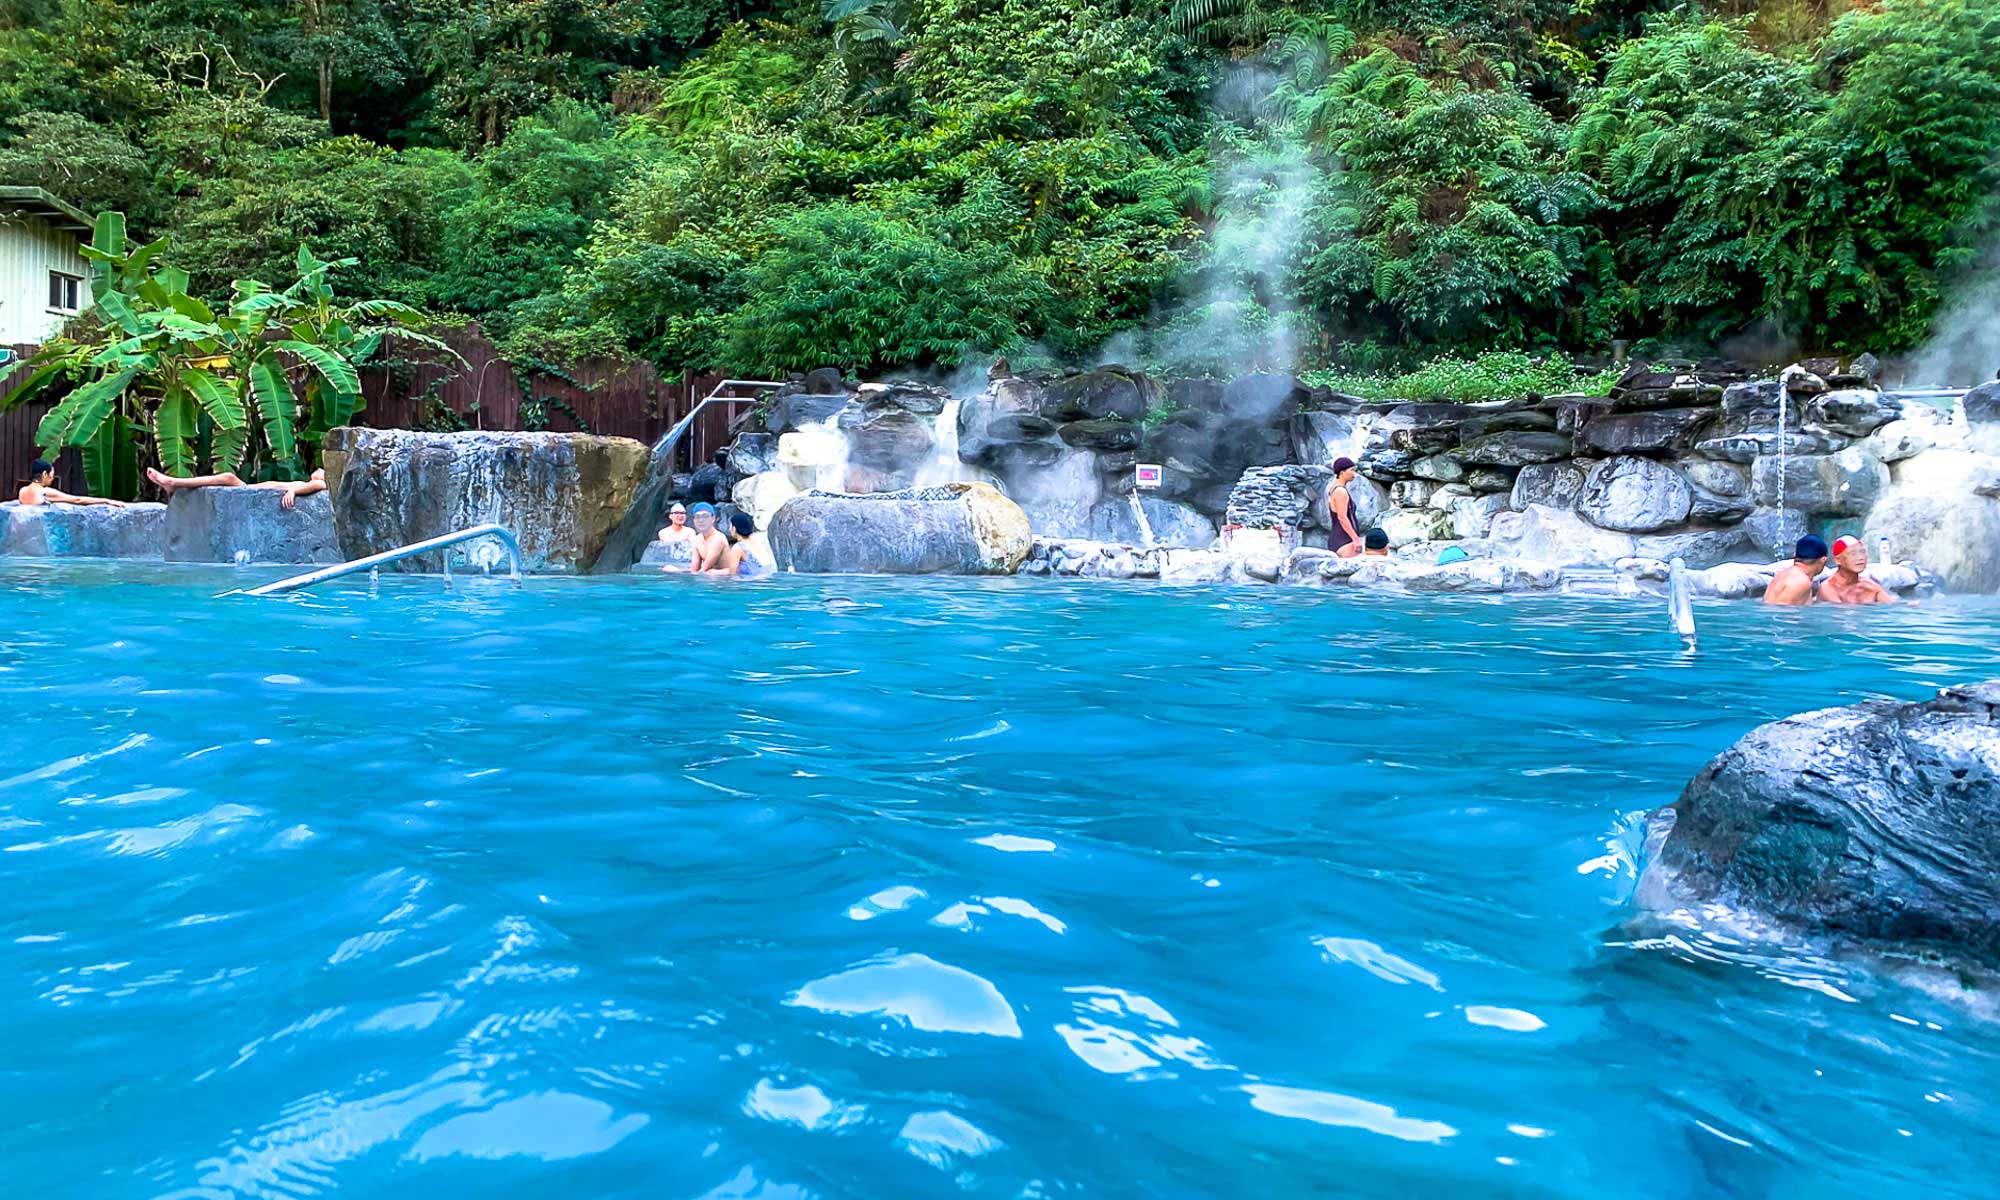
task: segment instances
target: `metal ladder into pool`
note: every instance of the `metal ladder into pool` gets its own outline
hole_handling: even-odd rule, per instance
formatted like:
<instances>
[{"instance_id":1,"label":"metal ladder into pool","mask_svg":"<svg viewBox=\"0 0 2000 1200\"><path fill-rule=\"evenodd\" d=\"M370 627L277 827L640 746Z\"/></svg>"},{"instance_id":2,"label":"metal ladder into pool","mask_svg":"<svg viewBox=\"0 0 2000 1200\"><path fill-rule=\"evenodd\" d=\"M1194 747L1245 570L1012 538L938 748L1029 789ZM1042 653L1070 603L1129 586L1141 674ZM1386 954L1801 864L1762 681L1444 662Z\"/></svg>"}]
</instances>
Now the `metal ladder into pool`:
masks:
<instances>
[{"instance_id":1,"label":"metal ladder into pool","mask_svg":"<svg viewBox=\"0 0 2000 1200\"><path fill-rule=\"evenodd\" d=\"M482 537L494 537L502 543L509 557L511 578L518 587L522 582L521 555L515 535L500 524L486 523L465 529L250 589L239 594L251 596L277 595L366 570L370 570L424 553ZM450 568L447 559L444 575L449 582Z\"/></svg>"}]
</instances>

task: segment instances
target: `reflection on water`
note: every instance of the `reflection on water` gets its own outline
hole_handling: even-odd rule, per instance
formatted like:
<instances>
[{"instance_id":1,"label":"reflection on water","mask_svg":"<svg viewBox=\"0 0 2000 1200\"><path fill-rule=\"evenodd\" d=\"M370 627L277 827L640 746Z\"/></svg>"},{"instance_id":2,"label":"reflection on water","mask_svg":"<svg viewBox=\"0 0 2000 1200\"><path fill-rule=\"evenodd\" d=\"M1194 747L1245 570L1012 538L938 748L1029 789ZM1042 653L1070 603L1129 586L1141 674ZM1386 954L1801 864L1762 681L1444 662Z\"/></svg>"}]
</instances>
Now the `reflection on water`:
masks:
<instances>
[{"instance_id":1,"label":"reflection on water","mask_svg":"<svg viewBox=\"0 0 2000 1200\"><path fill-rule=\"evenodd\" d=\"M1630 918L1643 814L1752 724L1808 708L2000 675L2000 604L1961 598L1883 613L1703 607L1701 652L1683 657L1656 604L1347 597L1304 592L911 580L712 587L693 580L465 581L451 594L420 578L263 602L212 598L258 571L0 566L0 678L14 715L0 730L0 863L8 869L0 1000L9 1053L0 1146L14 1194L99 1196L398 1195L722 1197L1352 1195L1984 1195L2000 1037L1990 1015L1943 983L1891 979L1783 936Z\"/></svg>"}]
</instances>

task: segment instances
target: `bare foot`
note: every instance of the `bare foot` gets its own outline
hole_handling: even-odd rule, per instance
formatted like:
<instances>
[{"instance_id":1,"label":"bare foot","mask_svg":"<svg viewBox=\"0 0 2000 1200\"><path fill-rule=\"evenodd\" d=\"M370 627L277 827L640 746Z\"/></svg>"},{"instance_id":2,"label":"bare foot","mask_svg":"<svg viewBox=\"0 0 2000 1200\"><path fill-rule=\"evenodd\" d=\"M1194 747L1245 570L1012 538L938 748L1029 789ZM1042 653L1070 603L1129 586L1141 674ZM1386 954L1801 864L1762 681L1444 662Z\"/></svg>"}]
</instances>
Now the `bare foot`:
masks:
<instances>
[{"instance_id":1,"label":"bare foot","mask_svg":"<svg viewBox=\"0 0 2000 1200\"><path fill-rule=\"evenodd\" d=\"M177 481L172 477L152 467L147 467L145 473L150 481L168 495L171 496L175 488Z\"/></svg>"}]
</instances>

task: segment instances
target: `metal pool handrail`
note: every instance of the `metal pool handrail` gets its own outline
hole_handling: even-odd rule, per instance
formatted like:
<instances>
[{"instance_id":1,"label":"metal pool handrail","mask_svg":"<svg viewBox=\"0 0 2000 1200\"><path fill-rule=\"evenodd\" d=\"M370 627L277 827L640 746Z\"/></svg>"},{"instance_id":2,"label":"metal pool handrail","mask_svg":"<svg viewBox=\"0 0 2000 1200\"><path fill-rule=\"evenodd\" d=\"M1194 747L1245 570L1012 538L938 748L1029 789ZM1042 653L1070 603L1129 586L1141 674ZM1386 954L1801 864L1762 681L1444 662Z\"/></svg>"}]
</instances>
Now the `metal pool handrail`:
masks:
<instances>
[{"instance_id":1,"label":"metal pool handrail","mask_svg":"<svg viewBox=\"0 0 2000 1200\"><path fill-rule=\"evenodd\" d=\"M1677 557L1672 560L1669 567L1668 606L1670 620L1676 632L1689 649L1695 648L1697 639L1692 604L1691 589L1683 560Z\"/></svg>"},{"instance_id":2,"label":"metal pool handrail","mask_svg":"<svg viewBox=\"0 0 2000 1200\"><path fill-rule=\"evenodd\" d=\"M465 529L251 589L241 594L252 596L264 596L280 594L377 567L480 537L493 536L502 543L510 556L510 576L517 585L521 582L521 555L516 538L508 529L496 523L487 523Z\"/></svg>"}]
</instances>

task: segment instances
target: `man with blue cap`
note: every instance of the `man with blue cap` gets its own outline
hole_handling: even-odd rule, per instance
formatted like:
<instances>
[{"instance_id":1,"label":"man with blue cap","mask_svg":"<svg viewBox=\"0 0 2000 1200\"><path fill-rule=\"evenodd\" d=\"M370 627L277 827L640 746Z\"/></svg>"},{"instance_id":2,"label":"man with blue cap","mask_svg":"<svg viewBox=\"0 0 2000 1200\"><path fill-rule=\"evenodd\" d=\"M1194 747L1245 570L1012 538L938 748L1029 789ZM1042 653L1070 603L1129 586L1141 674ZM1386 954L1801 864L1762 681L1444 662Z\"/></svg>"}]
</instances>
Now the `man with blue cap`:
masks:
<instances>
[{"instance_id":1,"label":"man with blue cap","mask_svg":"<svg viewBox=\"0 0 2000 1200\"><path fill-rule=\"evenodd\" d=\"M1826 564L1829 554L1826 543L1817 536L1805 535L1796 542L1793 562L1776 574L1763 596L1763 602L1768 605L1805 606L1814 603L1814 587L1816 578Z\"/></svg>"}]
</instances>

